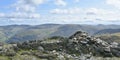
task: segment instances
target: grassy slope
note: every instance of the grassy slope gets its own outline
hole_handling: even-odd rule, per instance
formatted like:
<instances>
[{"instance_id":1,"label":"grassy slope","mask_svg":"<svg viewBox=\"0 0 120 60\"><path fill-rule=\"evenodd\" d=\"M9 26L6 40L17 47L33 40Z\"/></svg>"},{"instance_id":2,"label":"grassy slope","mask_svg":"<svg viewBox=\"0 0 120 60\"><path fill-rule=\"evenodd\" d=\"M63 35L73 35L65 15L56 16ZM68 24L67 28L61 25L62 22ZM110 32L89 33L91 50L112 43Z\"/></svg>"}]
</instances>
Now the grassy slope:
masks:
<instances>
[{"instance_id":1,"label":"grassy slope","mask_svg":"<svg viewBox=\"0 0 120 60\"><path fill-rule=\"evenodd\" d=\"M1 31L0 32L0 42L4 42L8 39L5 34Z\"/></svg>"},{"instance_id":2,"label":"grassy slope","mask_svg":"<svg viewBox=\"0 0 120 60\"><path fill-rule=\"evenodd\" d=\"M0 56L0 60L11 60L6 56Z\"/></svg>"},{"instance_id":3,"label":"grassy slope","mask_svg":"<svg viewBox=\"0 0 120 60\"><path fill-rule=\"evenodd\" d=\"M46 59L42 59L32 55L21 55L21 53L26 52L30 52L28 51L27 51L24 50L20 51L17 53L18 54L13 57L4 56L0 56L0 60L11 60L12 57L12 60L48 60ZM92 57L91 60L120 60L120 58L114 57L102 58L104 57ZM75 60L71 58L71 59L68 60ZM62 59L56 59L59 60L64 60ZM83 59L84 60L84 56ZM43 54L44 54L44 53L43 52ZM82 58L82 57L81 56L81 58Z\"/></svg>"},{"instance_id":4,"label":"grassy slope","mask_svg":"<svg viewBox=\"0 0 120 60\"><path fill-rule=\"evenodd\" d=\"M107 41L111 42L116 41L114 42L119 42L120 44L120 33L114 33L112 34L107 34L99 35L100 38Z\"/></svg>"}]
</instances>

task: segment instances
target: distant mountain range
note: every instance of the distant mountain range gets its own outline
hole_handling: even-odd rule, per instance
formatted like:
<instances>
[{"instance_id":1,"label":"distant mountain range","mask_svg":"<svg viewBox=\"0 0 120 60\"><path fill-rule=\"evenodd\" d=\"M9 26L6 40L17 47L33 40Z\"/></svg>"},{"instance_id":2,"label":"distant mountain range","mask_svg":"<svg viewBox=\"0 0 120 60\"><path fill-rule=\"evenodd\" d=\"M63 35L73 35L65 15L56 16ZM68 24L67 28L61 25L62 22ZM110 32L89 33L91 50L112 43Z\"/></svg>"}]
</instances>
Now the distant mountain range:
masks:
<instances>
[{"instance_id":1,"label":"distant mountain range","mask_svg":"<svg viewBox=\"0 0 120 60\"><path fill-rule=\"evenodd\" d=\"M116 30L120 29L120 26L120 25L85 25L69 24L44 24L42 25L37 25L33 26L29 25L12 25L4 26L0 26L0 41L3 42L16 42L20 41L20 42L28 40L39 40L50 37L55 36L60 36L67 37L71 35L77 31L79 31L79 30L87 32L91 35L102 33L105 33L102 31L108 32L106 33L110 33L115 31L117 32L114 33L120 32L120 30L118 31L116 31ZM113 30L110 29L114 29L115 30ZM112 30L111 31L110 31L108 30Z\"/></svg>"},{"instance_id":2,"label":"distant mountain range","mask_svg":"<svg viewBox=\"0 0 120 60\"><path fill-rule=\"evenodd\" d=\"M100 35L101 34L109 34L116 33L120 32L120 29L105 29L101 30L95 33L95 34L99 35L98 34Z\"/></svg>"}]
</instances>

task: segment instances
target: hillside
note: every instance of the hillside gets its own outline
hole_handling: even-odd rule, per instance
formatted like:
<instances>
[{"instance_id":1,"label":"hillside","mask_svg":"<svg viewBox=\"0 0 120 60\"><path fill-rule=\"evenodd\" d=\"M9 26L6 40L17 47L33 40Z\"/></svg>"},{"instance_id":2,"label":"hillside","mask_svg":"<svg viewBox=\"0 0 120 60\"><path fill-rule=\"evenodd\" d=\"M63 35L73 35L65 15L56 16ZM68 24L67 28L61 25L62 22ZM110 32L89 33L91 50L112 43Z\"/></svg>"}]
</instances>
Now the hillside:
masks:
<instances>
[{"instance_id":1,"label":"hillside","mask_svg":"<svg viewBox=\"0 0 120 60\"><path fill-rule=\"evenodd\" d=\"M41 39L41 40L48 37L56 36L60 36L67 37L71 35L75 32L80 30L83 31L87 32L91 35L95 35L93 34L101 30L106 29L120 29L120 26L118 25L86 25L70 24L44 24L42 25L37 25L33 26L29 25L12 25L4 26L0 26L0 39L1 39L0 41L3 42L18 42L16 41L22 42L28 40L36 40Z\"/></svg>"},{"instance_id":2,"label":"hillside","mask_svg":"<svg viewBox=\"0 0 120 60\"><path fill-rule=\"evenodd\" d=\"M116 42L120 43L120 33L114 33L112 34L105 34L99 35L100 38L106 41L111 42Z\"/></svg>"},{"instance_id":3,"label":"hillside","mask_svg":"<svg viewBox=\"0 0 120 60\"><path fill-rule=\"evenodd\" d=\"M42 40L34 40L28 41L21 43L21 42L9 44L4 44L0 43L2 48L0 48L0 60L119 60L120 54L120 48L119 44L110 44L107 42L99 38L94 37L89 35L88 33L80 31L78 31L75 33L68 37L70 38L60 37L55 37L47 38L41 41Z\"/></svg>"},{"instance_id":4,"label":"hillside","mask_svg":"<svg viewBox=\"0 0 120 60\"><path fill-rule=\"evenodd\" d=\"M120 29L104 29L102 30L101 30L95 33L96 35L107 34L120 33Z\"/></svg>"}]
</instances>

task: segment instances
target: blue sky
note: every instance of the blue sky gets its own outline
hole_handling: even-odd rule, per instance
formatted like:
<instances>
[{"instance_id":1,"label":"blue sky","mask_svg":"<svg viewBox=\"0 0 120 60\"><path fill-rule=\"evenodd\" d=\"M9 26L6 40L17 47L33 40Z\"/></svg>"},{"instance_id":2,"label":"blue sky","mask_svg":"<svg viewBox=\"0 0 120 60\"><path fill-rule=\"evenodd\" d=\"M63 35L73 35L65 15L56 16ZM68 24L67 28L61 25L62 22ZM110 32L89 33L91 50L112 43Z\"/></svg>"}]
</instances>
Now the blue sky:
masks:
<instances>
[{"instance_id":1,"label":"blue sky","mask_svg":"<svg viewBox=\"0 0 120 60\"><path fill-rule=\"evenodd\" d=\"M61 24L120 24L120 0L0 0L0 25L4 25L19 24L25 24L34 25L50 23Z\"/></svg>"}]
</instances>

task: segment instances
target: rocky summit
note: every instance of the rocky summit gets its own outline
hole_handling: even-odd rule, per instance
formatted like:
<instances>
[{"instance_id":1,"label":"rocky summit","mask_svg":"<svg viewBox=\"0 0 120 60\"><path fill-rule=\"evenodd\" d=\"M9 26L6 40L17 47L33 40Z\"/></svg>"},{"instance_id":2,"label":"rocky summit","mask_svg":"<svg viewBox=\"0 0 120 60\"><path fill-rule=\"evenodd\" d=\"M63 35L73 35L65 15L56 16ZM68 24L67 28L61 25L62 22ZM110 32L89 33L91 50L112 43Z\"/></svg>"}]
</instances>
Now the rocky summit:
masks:
<instances>
[{"instance_id":1,"label":"rocky summit","mask_svg":"<svg viewBox=\"0 0 120 60\"><path fill-rule=\"evenodd\" d=\"M99 39L101 38L90 36L86 33L84 32L79 31L77 32L73 35L69 37L69 41L68 45L69 49L68 50L74 51L80 54L91 54L93 56L100 56L107 57L111 57L115 56L116 57L120 57L120 47L118 43L116 42L111 43L107 43L106 41Z\"/></svg>"},{"instance_id":2,"label":"rocky summit","mask_svg":"<svg viewBox=\"0 0 120 60\"><path fill-rule=\"evenodd\" d=\"M57 36L49 38L42 40L36 40L28 41L21 43L21 42L9 44L8 45L4 44L1 44L0 47L0 55L6 57L7 55L8 60L10 59L13 60L19 60L17 59L25 60L29 59L30 60L43 60L41 59L50 60L102 60L106 58L107 56L107 60L111 60L109 59L115 60L119 60L120 54L120 47L119 43L115 42L109 43L104 40L103 40L98 37L96 37L88 35L88 33L80 31L77 31L77 32L68 38L62 37ZM116 59L117 57L119 59ZM101 58L96 58L99 57ZM116 58L114 58L115 56ZM2 60L4 60L3 58ZM6 58L5 60L7 60ZM27 57L24 57L25 56Z\"/></svg>"}]
</instances>

